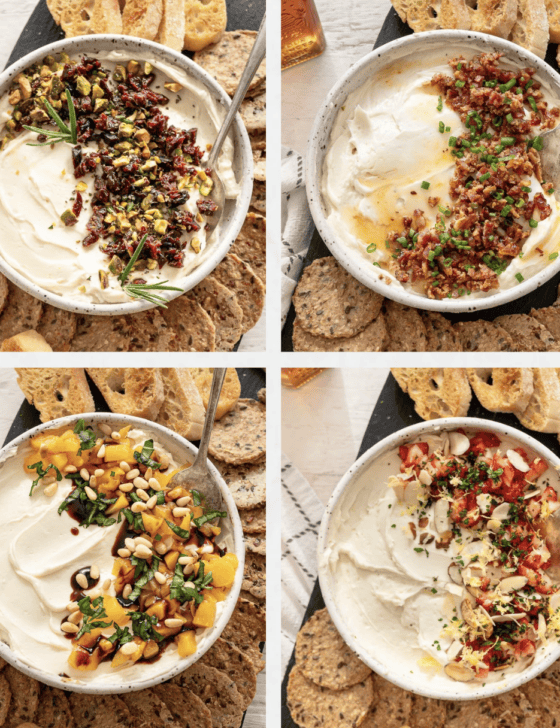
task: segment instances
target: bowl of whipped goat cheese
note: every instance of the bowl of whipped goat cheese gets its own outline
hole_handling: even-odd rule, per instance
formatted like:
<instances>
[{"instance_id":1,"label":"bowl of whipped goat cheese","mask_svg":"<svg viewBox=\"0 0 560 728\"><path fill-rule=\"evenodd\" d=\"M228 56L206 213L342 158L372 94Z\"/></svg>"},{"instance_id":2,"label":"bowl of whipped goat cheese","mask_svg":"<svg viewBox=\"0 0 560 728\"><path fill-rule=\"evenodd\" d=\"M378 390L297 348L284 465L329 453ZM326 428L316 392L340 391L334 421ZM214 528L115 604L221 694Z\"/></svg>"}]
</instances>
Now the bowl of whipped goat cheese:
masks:
<instances>
[{"instance_id":1,"label":"bowl of whipped goat cheese","mask_svg":"<svg viewBox=\"0 0 560 728\"><path fill-rule=\"evenodd\" d=\"M461 31L439 31L411 35L378 48L351 67L330 92L315 120L308 148L307 185L309 203L314 221L327 246L343 267L363 284L400 303L425 309L456 312L494 307L527 294L560 271L560 193L543 173L540 156L544 134L560 123L560 77L548 64L516 45L493 36Z\"/></svg>"},{"instance_id":2,"label":"bowl of whipped goat cheese","mask_svg":"<svg viewBox=\"0 0 560 728\"><path fill-rule=\"evenodd\" d=\"M21 671L45 683L66 690L90 693L119 693L151 687L185 670L209 649L228 622L235 607L243 579L244 545L240 520L231 494L215 469L209 464L223 496L222 511L208 509L203 493L169 485L173 474L192 464L197 449L170 430L142 419L102 413L60 418L24 433L0 451L0 503L4 537L0 557L0 656Z\"/></svg>"},{"instance_id":3,"label":"bowl of whipped goat cheese","mask_svg":"<svg viewBox=\"0 0 560 728\"><path fill-rule=\"evenodd\" d=\"M479 699L513 689L536 676L559 657L560 617L559 458L534 439L508 426L476 418L448 418L410 426L377 443L350 468L335 490L325 512L318 539L319 580L327 608L342 637L358 656L380 675L403 688L428 697L446 699Z\"/></svg>"},{"instance_id":4,"label":"bowl of whipped goat cheese","mask_svg":"<svg viewBox=\"0 0 560 728\"><path fill-rule=\"evenodd\" d=\"M229 250L243 223L251 199L253 171L251 147L242 121L238 116L223 147L215 170L224 184L226 198L223 211L212 201L213 178L206 162L231 99L207 72L185 56L152 42L124 36L97 35L63 40L30 53L0 74L0 241L0 271L25 291L58 307L82 313L109 315L135 312L154 306L154 296L169 300L189 290L209 274ZM209 227L213 216L223 214L216 229Z\"/></svg>"}]
</instances>

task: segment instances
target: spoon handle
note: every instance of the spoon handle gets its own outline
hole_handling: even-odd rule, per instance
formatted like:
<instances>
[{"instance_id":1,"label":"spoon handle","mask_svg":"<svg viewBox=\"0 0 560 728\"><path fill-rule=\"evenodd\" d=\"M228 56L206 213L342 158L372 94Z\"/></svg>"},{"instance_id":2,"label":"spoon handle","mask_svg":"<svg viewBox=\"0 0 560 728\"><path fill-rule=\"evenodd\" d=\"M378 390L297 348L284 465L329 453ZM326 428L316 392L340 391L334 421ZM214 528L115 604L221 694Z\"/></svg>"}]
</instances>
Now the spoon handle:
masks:
<instances>
[{"instance_id":1,"label":"spoon handle","mask_svg":"<svg viewBox=\"0 0 560 728\"><path fill-rule=\"evenodd\" d=\"M212 149L208 159L208 167L212 169L215 165L225 139L237 112L246 94L248 87L265 55L266 51L266 12L262 20L257 36L230 106Z\"/></svg>"},{"instance_id":2,"label":"spoon handle","mask_svg":"<svg viewBox=\"0 0 560 728\"><path fill-rule=\"evenodd\" d=\"M202 463L205 469L208 453L208 448L216 411L224 380L228 368L214 368L211 389L201 438L198 453L192 467L194 468L197 464Z\"/></svg>"}]
</instances>

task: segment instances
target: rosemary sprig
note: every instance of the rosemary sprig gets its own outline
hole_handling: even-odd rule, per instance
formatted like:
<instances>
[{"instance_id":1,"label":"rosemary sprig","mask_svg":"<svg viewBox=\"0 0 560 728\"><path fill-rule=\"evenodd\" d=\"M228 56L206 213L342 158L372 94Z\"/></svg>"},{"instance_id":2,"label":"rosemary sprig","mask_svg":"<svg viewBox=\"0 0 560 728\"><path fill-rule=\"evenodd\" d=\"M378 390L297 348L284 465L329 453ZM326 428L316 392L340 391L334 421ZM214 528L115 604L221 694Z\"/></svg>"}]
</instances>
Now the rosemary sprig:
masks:
<instances>
[{"instance_id":1,"label":"rosemary sprig","mask_svg":"<svg viewBox=\"0 0 560 728\"><path fill-rule=\"evenodd\" d=\"M71 95L67 87L65 91L67 100L70 123L70 128L65 124L57 112L46 98L44 100L44 105L49 115L58 128L58 131L49 130L43 128L24 125L24 129L47 137L47 141L40 143L28 143L29 146L45 146L62 142L66 142L72 144L77 144L77 131L76 114L75 109Z\"/></svg>"},{"instance_id":2,"label":"rosemary sprig","mask_svg":"<svg viewBox=\"0 0 560 728\"><path fill-rule=\"evenodd\" d=\"M161 307L167 308L167 299L152 292L153 291L182 291L182 289L170 286L164 286L168 281L149 284L144 284L126 283L128 277L144 246L147 237L147 233L141 240L127 265L119 276L119 280L123 289L131 298L142 299Z\"/></svg>"}]
</instances>

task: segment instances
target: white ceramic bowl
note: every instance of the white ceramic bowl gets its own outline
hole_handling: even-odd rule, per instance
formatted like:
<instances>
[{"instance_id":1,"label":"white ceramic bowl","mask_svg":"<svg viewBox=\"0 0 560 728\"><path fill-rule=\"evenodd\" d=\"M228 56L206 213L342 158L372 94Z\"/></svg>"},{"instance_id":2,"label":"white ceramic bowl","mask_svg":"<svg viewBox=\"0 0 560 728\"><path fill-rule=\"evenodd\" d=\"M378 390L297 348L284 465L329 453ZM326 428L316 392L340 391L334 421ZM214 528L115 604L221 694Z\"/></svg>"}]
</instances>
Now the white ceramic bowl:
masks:
<instances>
[{"instance_id":1,"label":"white ceramic bowl","mask_svg":"<svg viewBox=\"0 0 560 728\"><path fill-rule=\"evenodd\" d=\"M445 62L459 55L465 44L472 46L472 56L479 52L501 52L520 66L531 66L537 69L536 78L547 82L560 102L560 75L541 59L517 45L494 36L463 30L440 30L410 35L382 46L368 54L349 68L328 94L315 119L307 149L306 187L311 212L318 231L335 258L350 274L364 285L397 302L422 309L449 312L466 312L495 307L523 296L546 282L560 270L560 257L535 275L510 288L477 298L468 295L461 298L436 300L405 289L393 280L389 285L380 279L383 270L374 266L357 252L353 253L337 236L327 219L328 213L322 195L323 166L330 142L330 136L337 117L349 94L356 90L378 73L400 60L407 59L418 66L425 52L441 51L441 58Z\"/></svg>"},{"instance_id":2,"label":"white ceramic bowl","mask_svg":"<svg viewBox=\"0 0 560 728\"><path fill-rule=\"evenodd\" d=\"M124 50L134 57L149 54L159 60L164 61L181 69L204 85L218 104L227 110L231 102L229 96L205 70L188 57L157 43L129 36L102 34L65 39L42 47L23 57L0 74L0 96L5 94L15 76L47 55L65 51L71 56L84 53L94 57L97 52ZM211 249L201 264L184 278L182 292L168 292L167 296L172 299L191 289L211 273L224 257L235 240L245 219L251 200L253 181L253 159L249 138L241 118L237 115L230 132L234 145L233 169L241 191L235 200L227 200L221 220L218 238L211 245ZM38 286L15 270L0 255L0 271L15 284L33 296L56 307L82 314L113 315L133 313L152 308L152 304L145 302L101 303L72 301Z\"/></svg>"},{"instance_id":3,"label":"white ceramic bowl","mask_svg":"<svg viewBox=\"0 0 560 728\"><path fill-rule=\"evenodd\" d=\"M336 533L332 527L333 516L342 507L348 507L351 502L357 511L365 506L366 494L376 487L381 495L387 488L387 482L374 482L375 464L385 455L403 444L416 441L423 436L431 433L454 430L461 427L471 430L488 431L513 438L523 447L546 459L551 467L560 468L560 459L535 439L511 427L499 423L477 418L444 418L414 425L403 429L384 439L364 453L351 467L343 477L332 494L323 517L319 533L317 556L319 567L319 581L327 609L341 636L359 658L378 674L402 688L427 697L448 700L465 700L480 699L508 691L534 678L560 657L560 645L556 642L547 647L545 656L521 673L512 674L497 682L479 683L462 683L452 680L441 670L436 673L420 669L415 660L406 661L395 648L393 654L369 654L355 632L356 626L345 621L337 605L333 576L323 557L330 541L336 540ZM379 627L382 631L385 627L380 623Z\"/></svg>"},{"instance_id":4,"label":"white ceramic bowl","mask_svg":"<svg viewBox=\"0 0 560 728\"><path fill-rule=\"evenodd\" d=\"M221 521L222 533L221 538L230 538L233 542L233 552L237 555L239 562L234 582L214 625L195 654L178 660L167 672L151 679L139 679L132 682L119 685L106 684L102 685L84 683L78 684L61 679L58 675L49 674L40 669L32 667L15 656L10 647L0 639L0 657L22 672L44 683L60 689L91 694L112 694L129 692L148 688L163 682L182 672L204 655L220 635L233 613L241 588L243 578L245 551L243 532L238 512L230 491L218 471L212 463L208 462L208 466L218 483L229 518ZM63 426L74 427L78 419L84 419L86 424L99 425L105 422L115 429L129 424L143 430L173 455L177 462L192 462L197 452L196 447L174 432L158 424L139 418L110 413L98 412L60 418L38 426L24 433L0 450L0 464L9 450L18 447L18 453L30 450L28 443L35 436L41 432ZM1 487L9 487L8 483Z\"/></svg>"}]
</instances>

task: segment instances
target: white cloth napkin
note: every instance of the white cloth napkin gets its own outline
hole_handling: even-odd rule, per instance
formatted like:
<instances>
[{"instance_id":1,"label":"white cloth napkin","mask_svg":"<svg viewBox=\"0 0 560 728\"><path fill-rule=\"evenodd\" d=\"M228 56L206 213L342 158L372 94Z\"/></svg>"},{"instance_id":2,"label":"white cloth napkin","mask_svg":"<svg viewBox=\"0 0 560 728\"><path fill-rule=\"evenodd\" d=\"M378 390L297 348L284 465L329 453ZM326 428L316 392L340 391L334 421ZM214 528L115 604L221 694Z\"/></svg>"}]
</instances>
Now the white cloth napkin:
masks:
<instances>
[{"instance_id":1,"label":"white cloth napkin","mask_svg":"<svg viewBox=\"0 0 560 728\"><path fill-rule=\"evenodd\" d=\"M301 272L302 264L308 248L313 227L312 219L307 202L305 187L304 158L296 152L286 147L282 147L282 161L281 178L282 200L281 218L282 234L282 250L281 269L282 273L281 304L281 325L284 325L289 308L292 294Z\"/></svg>"},{"instance_id":2,"label":"white cloth napkin","mask_svg":"<svg viewBox=\"0 0 560 728\"><path fill-rule=\"evenodd\" d=\"M282 569L281 573L282 589L282 642L281 646L282 674L284 674L317 577L316 554L318 532L324 509L322 504L308 483L283 453L282 458Z\"/></svg>"}]
</instances>

